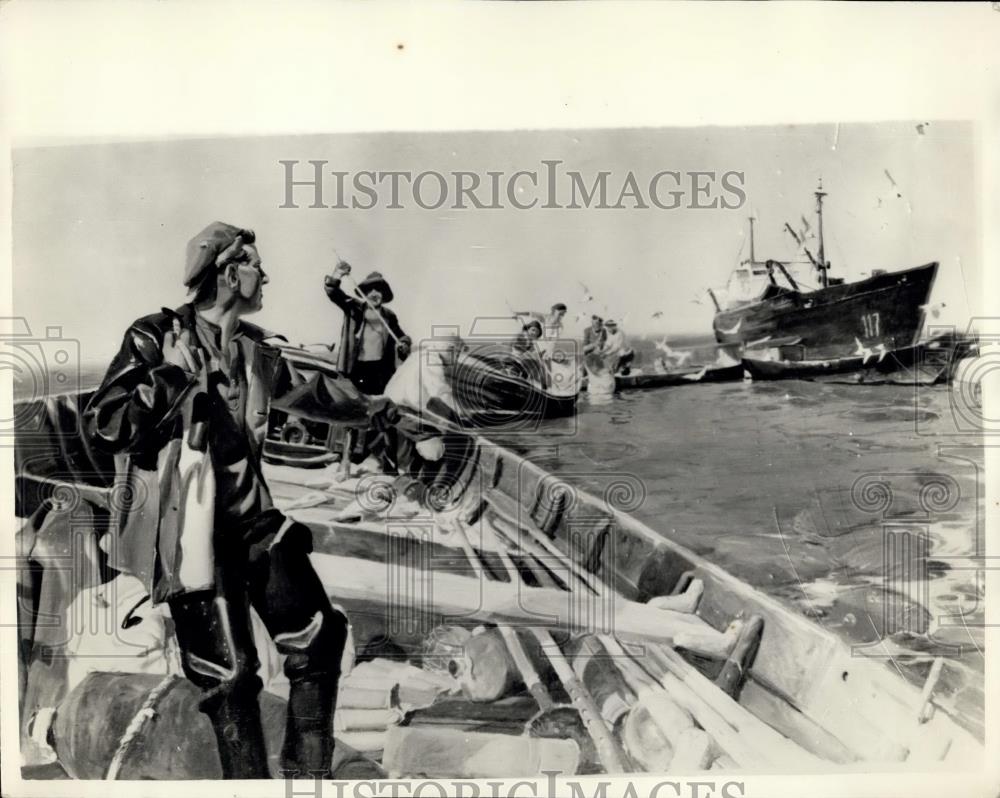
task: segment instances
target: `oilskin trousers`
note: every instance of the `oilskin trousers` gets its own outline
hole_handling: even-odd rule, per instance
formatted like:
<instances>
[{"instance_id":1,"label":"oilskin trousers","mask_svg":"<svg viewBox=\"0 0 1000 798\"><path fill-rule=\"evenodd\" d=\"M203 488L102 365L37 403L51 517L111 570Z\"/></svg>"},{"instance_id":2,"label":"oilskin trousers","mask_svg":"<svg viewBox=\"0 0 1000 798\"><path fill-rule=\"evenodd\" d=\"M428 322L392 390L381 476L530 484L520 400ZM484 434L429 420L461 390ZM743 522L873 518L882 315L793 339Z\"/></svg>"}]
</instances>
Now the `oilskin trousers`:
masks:
<instances>
[{"instance_id":1,"label":"oilskin trousers","mask_svg":"<svg viewBox=\"0 0 1000 798\"><path fill-rule=\"evenodd\" d=\"M211 590L188 593L169 600L186 677L203 691L200 707L213 724L224 779L270 778L258 697L262 684L257 674L259 663L252 635L249 608L254 607L285 660L284 670L290 684L285 734L281 755L282 775L329 777L333 750L332 722L347 631L347 619L333 608L308 558L312 545L310 529L299 523L287 521L278 510L268 510L237 529L215 532L216 586Z\"/></svg>"}]
</instances>

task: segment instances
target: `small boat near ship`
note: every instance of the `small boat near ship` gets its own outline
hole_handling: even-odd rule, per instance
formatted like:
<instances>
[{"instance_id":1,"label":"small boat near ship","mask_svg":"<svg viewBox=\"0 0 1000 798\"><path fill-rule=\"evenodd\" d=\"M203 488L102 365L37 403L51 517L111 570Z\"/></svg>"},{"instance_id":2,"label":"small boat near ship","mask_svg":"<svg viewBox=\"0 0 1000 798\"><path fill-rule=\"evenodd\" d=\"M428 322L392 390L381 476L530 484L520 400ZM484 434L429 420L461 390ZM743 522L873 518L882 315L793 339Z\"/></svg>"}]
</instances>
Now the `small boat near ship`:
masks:
<instances>
[{"instance_id":1,"label":"small boat near ship","mask_svg":"<svg viewBox=\"0 0 1000 798\"><path fill-rule=\"evenodd\" d=\"M676 368L660 372L639 372L634 370L628 375L615 375L616 391L627 391L679 386L704 383L742 380L744 368L741 362L729 365L707 365Z\"/></svg>"},{"instance_id":2,"label":"small boat near ship","mask_svg":"<svg viewBox=\"0 0 1000 798\"><path fill-rule=\"evenodd\" d=\"M982 720L959 710L970 703L941 675L948 665L929 656L859 657L846 642L779 601L750 586L631 516L627 490L593 496L475 433L460 468L450 468L432 506L397 496L388 477L358 473L342 483L307 469L268 464L264 470L278 506L314 531L314 566L330 595L350 618L356 666L342 681L335 731L357 777L458 777L537 776L548 766L571 772L828 772L836 766L980 768L984 757ZM211 757L176 744L181 729L205 725L190 697L170 704L183 718L156 712L172 681L136 674L90 677L67 695L59 680L61 645L38 645L22 617L22 729L25 739L52 750L56 766L77 778L213 778ZM18 419L32 418L33 428L16 439L18 516L27 520L45 503L102 518L115 508L112 459L90 450L77 435L86 394L48 397L16 409ZM79 584L43 570L44 611L62 618ZM401 688L446 684L423 701L399 705ZM405 685L372 677L395 666L406 665ZM360 501L381 478L381 503ZM155 750L181 753L155 761ZM75 734L84 728L90 736L85 747Z\"/></svg>"},{"instance_id":3,"label":"small boat near ship","mask_svg":"<svg viewBox=\"0 0 1000 798\"><path fill-rule=\"evenodd\" d=\"M952 376L959 361L976 353L978 345L975 339L967 336L943 335L915 345L888 351L883 347L872 350L858 345L858 353L853 356L827 359L799 359L788 354L802 354L793 347L782 346L769 350L748 350L742 361L742 366L753 380L773 380L794 379L855 384L886 384L933 385L947 381Z\"/></svg>"},{"instance_id":4,"label":"small boat near ship","mask_svg":"<svg viewBox=\"0 0 1000 798\"><path fill-rule=\"evenodd\" d=\"M926 308L938 269L938 262L933 262L897 272L874 269L868 277L851 282L830 275L831 265L826 256L823 234L823 199L826 195L821 186L815 191L817 223L817 246L815 256L804 244L803 237L786 224L786 228L803 248L817 284L806 287L803 275L793 276L793 264L770 259L757 260L754 239L754 218L750 219L750 258L742 262L730 278L725 299L720 300L718 291L708 291L716 308L713 325L716 340L721 344L737 344L751 349L758 342L794 336L804 352L802 360L821 361L852 357L859 346L893 352L917 345L923 327Z\"/></svg>"}]
</instances>

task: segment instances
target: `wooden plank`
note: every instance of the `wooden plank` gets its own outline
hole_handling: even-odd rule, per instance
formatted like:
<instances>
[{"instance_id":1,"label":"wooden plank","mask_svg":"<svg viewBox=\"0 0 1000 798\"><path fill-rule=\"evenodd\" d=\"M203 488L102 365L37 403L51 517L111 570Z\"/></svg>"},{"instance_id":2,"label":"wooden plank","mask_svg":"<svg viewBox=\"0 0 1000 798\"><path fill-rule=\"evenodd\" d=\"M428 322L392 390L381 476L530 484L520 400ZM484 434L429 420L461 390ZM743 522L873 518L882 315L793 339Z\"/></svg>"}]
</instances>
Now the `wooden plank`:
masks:
<instances>
[{"instance_id":1,"label":"wooden plank","mask_svg":"<svg viewBox=\"0 0 1000 798\"><path fill-rule=\"evenodd\" d=\"M825 729L793 707L780 697L775 695L759 684L751 680L745 684L740 696L740 703L756 716L783 735L796 741L809 752L826 760L839 764L845 764L857 761L859 757L851 751Z\"/></svg>"},{"instance_id":2,"label":"wooden plank","mask_svg":"<svg viewBox=\"0 0 1000 798\"><path fill-rule=\"evenodd\" d=\"M629 640L649 640L672 645L678 636L684 641L684 647L711 655L724 643L724 636L694 615L657 609L618 598L610 601L582 593L530 587L503 582L476 579L432 571L420 571L405 567L390 567L385 564L314 552L311 557L316 570L334 600L389 603L408 606L414 610L467 619L565 629L570 631L593 632L593 618L600 617L617 637Z\"/></svg>"}]
</instances>

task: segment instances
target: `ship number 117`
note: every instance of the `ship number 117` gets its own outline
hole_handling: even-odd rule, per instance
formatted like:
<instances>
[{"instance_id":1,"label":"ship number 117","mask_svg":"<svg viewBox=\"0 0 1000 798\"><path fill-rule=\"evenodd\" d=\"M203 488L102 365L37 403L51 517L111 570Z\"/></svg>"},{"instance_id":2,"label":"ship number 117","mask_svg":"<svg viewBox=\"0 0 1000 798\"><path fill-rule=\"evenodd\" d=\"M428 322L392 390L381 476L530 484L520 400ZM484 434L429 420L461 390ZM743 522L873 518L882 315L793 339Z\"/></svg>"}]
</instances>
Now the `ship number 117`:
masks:
<instances>
[{"instance_id":1,"label":"ship number 117","mask_svg":"<svg viewBox=\"0 0 1000 798\"><path fill-rule=\"evenodd\" d=\"M880 334L880 324L879 313L861 314L861 320L863 327L866 338L877 338Z\"/></svg>"}]
</instances>

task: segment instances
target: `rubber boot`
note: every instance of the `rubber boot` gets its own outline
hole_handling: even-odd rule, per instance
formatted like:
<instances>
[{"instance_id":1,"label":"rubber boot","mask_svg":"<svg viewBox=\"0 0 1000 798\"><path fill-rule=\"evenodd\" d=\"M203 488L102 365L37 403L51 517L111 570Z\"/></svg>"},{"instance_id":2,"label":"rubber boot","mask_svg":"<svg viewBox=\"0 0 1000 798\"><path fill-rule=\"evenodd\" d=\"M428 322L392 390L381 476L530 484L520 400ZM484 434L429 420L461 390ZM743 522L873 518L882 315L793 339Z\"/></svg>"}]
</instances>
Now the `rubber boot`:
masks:
<instances>
[{"instance_id":1,"label":"rubber boot","mask_svg":"<svg viewBox=\"0 0 1000 798\"><path fill-rule=\"evenodd\" d=\"M332 756L334 748L333 731L333 718L339 678L335 675L315 675L291 682L290 686L285 735L281 758L282 774L289 775L330 777Z\"/></svg>"},{"instance_id":2,"label":"rubber boot","mask_svg":"<svg viewBox=\"0 0 1000 798\"><path fill-rule=\"evenodd\" d=\"M214 730L218 745L219 757L224 779L271 779L259 705L255 696L242 700L225 700L206 711Z\"/></svg>"}]
</instances>

